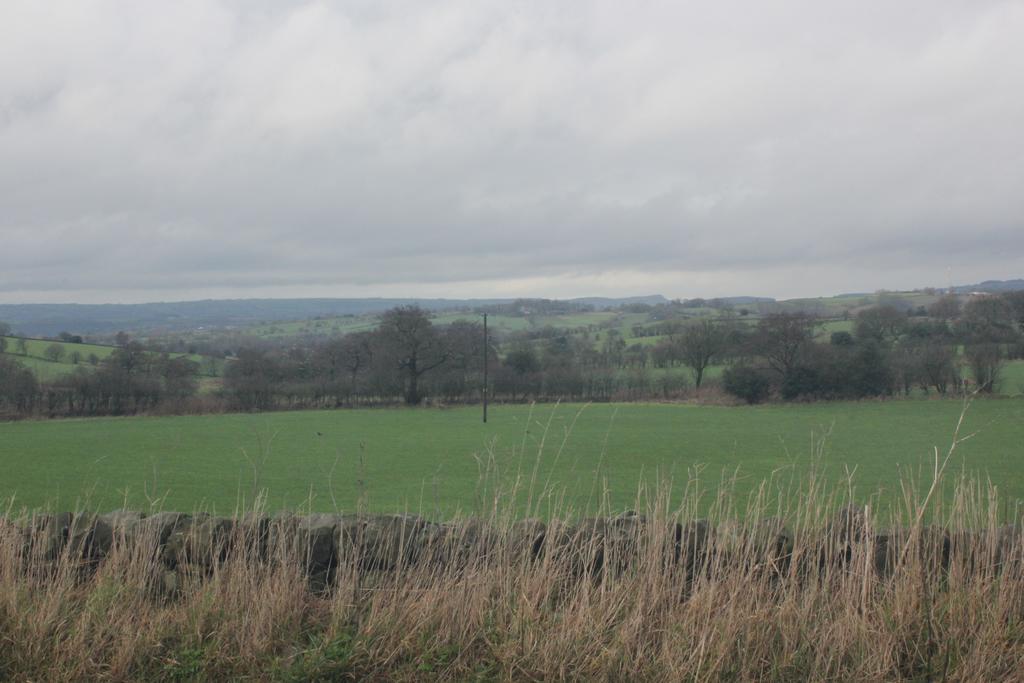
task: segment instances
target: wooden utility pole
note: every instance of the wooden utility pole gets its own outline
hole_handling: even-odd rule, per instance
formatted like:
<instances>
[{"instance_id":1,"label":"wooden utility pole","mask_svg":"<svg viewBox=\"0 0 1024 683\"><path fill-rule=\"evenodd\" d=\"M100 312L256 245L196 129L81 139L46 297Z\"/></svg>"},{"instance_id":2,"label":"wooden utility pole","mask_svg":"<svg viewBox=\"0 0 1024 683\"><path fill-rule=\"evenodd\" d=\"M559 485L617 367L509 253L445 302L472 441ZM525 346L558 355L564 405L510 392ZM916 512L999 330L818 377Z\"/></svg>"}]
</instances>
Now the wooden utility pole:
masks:
<instances>
[{"instance_id":1,"label":"wooden utility pole","mask_svg":"<svg viewBox=\"0 0 1024 683\"><path fill-rule=\"evenodd\" d=\"M489 355L488 329L487 322L487 313L483 313L483 320L484 343L483 350L484 355L483 362L483 389L482 393L483 419L483 423L487 423L488 399L488 377Z\"/></svg>"}]
</instances>

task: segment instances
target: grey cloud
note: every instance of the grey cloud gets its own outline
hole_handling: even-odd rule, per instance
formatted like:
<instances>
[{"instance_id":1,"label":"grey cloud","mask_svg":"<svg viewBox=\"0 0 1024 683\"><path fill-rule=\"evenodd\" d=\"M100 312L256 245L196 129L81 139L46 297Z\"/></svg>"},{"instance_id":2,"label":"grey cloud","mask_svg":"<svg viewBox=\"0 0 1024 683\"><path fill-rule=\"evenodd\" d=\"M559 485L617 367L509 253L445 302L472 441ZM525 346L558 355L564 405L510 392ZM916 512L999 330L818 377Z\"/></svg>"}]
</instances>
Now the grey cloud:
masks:
<instances>
[{"instance_id":1,"label":"grey cloud","mask_svg":"<svg viewBox=\"0 0 1024 683\"><path fill-rule=\"evenodd\" d=\"M1024 118L1024 7L1015 2L802 2L645 3L357 2L57 2L8 1L0 10L0 297L74 299L87 289L132 299L139 289L170 299L183 292L283 293L304 286L320 294L406 290L461 296L513 291L560 297L583 285L659 287L669 296L745 293L789 295L942 283L951 264L965 277L1019 277L1024 266L1024 140L1017 129ZM820 269L816 281L782 276L811 263Z\"/></svg>"}]
</instances>

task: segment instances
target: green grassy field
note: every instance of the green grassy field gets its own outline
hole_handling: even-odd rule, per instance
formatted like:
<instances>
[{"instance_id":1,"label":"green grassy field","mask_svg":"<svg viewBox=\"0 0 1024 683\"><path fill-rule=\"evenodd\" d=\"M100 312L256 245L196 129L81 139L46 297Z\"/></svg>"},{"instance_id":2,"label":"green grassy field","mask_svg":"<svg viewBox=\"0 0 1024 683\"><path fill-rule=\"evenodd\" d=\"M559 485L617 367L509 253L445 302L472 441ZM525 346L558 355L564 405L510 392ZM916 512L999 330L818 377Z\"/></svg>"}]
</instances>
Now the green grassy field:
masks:
<instances>
[{"instance_id":1,"label":"green grassy field","mask_svg":"<svg viewBox=\"0 0 1024 683\"><path fill-rule=\"evenodd\" d=\"M346 334L375 329L377 325L377 317L363 316L342 317L313 319L294 321L283 321L241 328L243 332L259 337L269 338L302 335L333 335Z\"/></svg>"},{"instance_id":2,"label":"green grassy field","mask_svg":"<svg viewBox=\"0 0 1024 683\"><path fill-rule=\"evenodd\" d=\"M116 347L93 344L76 344L52 340L32 339L24 339L25 349L23 355L18 345L19 339L14 337L6 337L6 351L5 355L27 367L42 381L52 381L73 372L79 367L92 368L89 361L90 355L101 361L109 356ZM63 348L64 354L57 362L47 357L46 349L55 344ZM73 355L78 353L78 363L74 362Z\"/></svg>"},{"instance_id":3,"label":"green grassy field","mask_svg":"<svg viewBox=\"0 0 1024 683\"><path fill-rule=\"evenodd\" d=\"M999 386L1000 393L1007 395L1024 395L1024 360L1016 360L1007 362L1000 377Z\"/></svg>"},{"instance_id":4,"label":"green grassy field","mask_svg":"<svg viewBox=\"0 0 1024 683\"><path fill-rule=\"evenodd\" d=\"M63 348L66 356L76 351L81 355L83 361L91 354L102 360L111 354L117 348L113 346L86 343L78 344L56 340L38 339L25 339L25 347L28 355L41 358L45 356L45 350L50 346L55 344ZM18 337L6 337L8 353L17 353Z\"/></svg>"},{"instance_id":5,"label":"green grassy field","mask_svg":"<svg viewBox=\"0 0 1024 683\"><path fill-rule=\"evenodd\" d=\"M80 368L91 369L90 356L94 356L97 360L101 361L110 356L117 347L113 346L86 343L78 344L54 340L34 339L25 339L25 354L18 347L19 338L13 337L6 337L7 342L5 356L13 359L33 371L37 378L43 381L52 381L69 374ZM172 357L184 356L193 361L201 364L201 374L206 374L208 366L203 363L204 357L197 354L171 353ZM54 344L63 348L65 354L56 362L47 356L46 349ZM218 376L223 366L223 360L218 359L215 372ZM77 352L78 362L74 362L74 356Z\"/></svg>"},{"instance_id":6,"label":"green grassy field","mask_svg":"<svg viewBox=\"0 0 1024 683\"><path fill-rule=\"evenodd\" d=\"M771 475L787 480L792 473L805 474L812 463L812 441L831 429L820 465L831 482L840 480L846 468L855 470L859 496L895 494L900 474L930 466L933 446L946 448L961 407L957 401L892 401L728 408L724 407L650 404L536 406L501 406L493 407L489 424L482 425L477 408L314 411L269 414L39 421L0 424L0 497L15 500L15 507L89 508L145 507L158 497L165 508L189 510L201 506L227 513L256 490L266 489L270 509L311 506L315 510L354 510L361 496L374 511L406 509L431 515L473 511L478 504L480 461L493 460L506 483L520 470L527 479L538 462L538 488L547 482L564 491L571 506L586 507L606 484L611 505L621 510L633 502L639 482L672 479L678 487L699 468L708 487L738 471L740 491ZM961 446L953 466L986 475L1012 498L1024 497L1024 400L977 400L970 409L966 429L981 431Z\"/></svg>"},{"instance_id":7,"label":"green grassy field","mask_svg":"<svg viewBox=\"0 0 1024 683\"><path fill-rule=\"evenodd\" d=\"M493 332L513 332L526 330L531 327L530 321L525 317L498 315L488 315L488 327ZM441 326L450 324L459 321L463 321L482 324L482 316L476 314L463 312L455 312L451 313L439 313L432 317L433 324Z\"/></svg>"},{"instance_id":8,"label":"green grassy field","mask_svg":"<svg viewBox=\"0 0 1024 683\"><path fill-rule=\"evenodd\" d=\"M84 360L77 365L63 362L55 362L45 359L14 354L3 354L4 357L8 357L32 371L38 380L45 381L54 381L74 371L78 367L91 368L88 362Z\"/></svg>"}]
</instances>

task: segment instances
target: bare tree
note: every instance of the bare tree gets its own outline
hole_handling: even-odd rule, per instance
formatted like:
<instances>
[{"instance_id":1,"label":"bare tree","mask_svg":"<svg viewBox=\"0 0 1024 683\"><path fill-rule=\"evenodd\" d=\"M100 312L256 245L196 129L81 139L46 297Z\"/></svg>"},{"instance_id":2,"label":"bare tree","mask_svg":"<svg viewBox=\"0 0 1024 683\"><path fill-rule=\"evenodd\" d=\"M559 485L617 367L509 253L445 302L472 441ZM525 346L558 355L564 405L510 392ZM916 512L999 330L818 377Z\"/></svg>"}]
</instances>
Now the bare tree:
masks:
<instances>
[{"instance_id":1,"label":"bare tree","mask_svg":"<svg viewBox=\"0 0 1024 683\"><path fill-rule=\"evenodd\" d=\"M907 315L893 306L876 306L864 310L857 314L854 327L854 332L857 339L862 341L871 340L879 343L890 344L897 340L907 327Z\"/></svg>"},{"instance_id":2,"label":"bare tree","mask_svg":"<svg viewBox=\"0 0 1024 683\"><path fill-rule=\"evenodd\" d=\"M370 333L360 332L347 335L343 338L342 351L343 349L342 363L349 377L352 387L355 387L359 373L370 365L372 358L372 349L370 341Z\"/></svg>"},{"instance_id":3,"label":"bare tree","mask_svg":"<svg viewBox=\"0 0 1024 683\"><path fill-rule=\"evenodd\" d=\"M956 324L956 331L964 342L968 344L1005 343L1014 341L1017 335L1017 326L1014 319L1014 311L1009 301L1005 298L993 295L982 295L971 298L964 307L963 314Z\"/></svg>"},{"instance_id":4,"label":"bare tree","mask_svg":"<svg viewBox=\"0 0 1024 683\"><path fill-rule=\"evenodd\" d=\"M940 394L945 395L950 388L958 383L960 378L957 370L955 348L952 344L931 341L923 344L920 349L919 367L921 374L921 382L924 387L932 387Z\"/></svg>"},{"instance_id":5,"label":"bare tree","mask_svg":"<svg viewBox=\"0 0 1024 683\"><path fill-rule=\"evenodd\" d=\"M961 310L961 303L959 297L955 294L948 294L943 296L928 307L928 313L932 317L944 320L952 320L958 317Z\"/></svg>"},{"instance_id":6,"label":"bare tree","mask_svg":"<svg viewBox=\"0 0 1024 683\"><path fill-rule=\"evenodd\" d=\"M106 360L108 364L114 365L122 369L129 374L137 372L150 361L149 356L142 345L136 341L128 341L120 348L114 350Z\"/></svg>"},{"instance_id":7,"label":"bare tree","mask_svg":"<svg viewBox=\"0 0 1024 683\"><path fill-rule=\"evenodd\" d=\"M1007 303L1011 311L1011 315L1018 328L1018 332L1024 333L1024 290L1003 293L1002 297Z\"/></svg>"},{"instance_id":8,"label":"bare tree","mask_svg":"<svg viewBox=\"0 0 1024 683\"><path fill-rule=\"evenodd\" d=\"M756 352L765 358L771 368L784 377L790 374L813 341L814 318L804 313L778 313L768 315L759 322L757 331L753 340L756 346Z\"/></svg>"},{"instance_id":9,"label":"bare tree","mask_svg":"<svg viewBox=\"0 0 1024 683\"><path fill-rule=\"evenodd\" d=\"M368 332L356 332L329 341L316 349L313 359L316 374L324 391L334 391L337 400L358 393L357 384L360 374L370 367L373 355L372 350L373 334Z\"/></svg>"},{"instance_id":10,"label":"bare tree","mask_svg":"<svg viewBox=\"0 0 1024 683\"><path fill-rule=\"evenodd\" d=\"M389 310L382 315L377 334L393 365L403 376L405 387L405 402L410 405L418 405L422 399L419 386L420 379L423 375L445 363L450 358L450 352L425 312L417 306L401 306Z\"/></svg>"},{"instance_id":11,"label":"bare tree","mask_svg":"<svg viewBox=\"0 0 1024 683\"><path fill-rule=\"evenodd\" d=\"M711 319L705 318L688 325L684 328L677 341L678 347L678 357L693 373L695 388L700 389L706 369L725 354L728 342L728 334L722 325Z\"/></svg>"},{"instance_id":12,"label":"bare tree","mask_svg":"<svg viewBox=\"0 0 1024 683\"><path fill-rule=\"evenodd\" d=\"M1005 358L1001 346L996 343L982 343L968 346L964 351L979 391L985 393L993 393L998 385L1001 373L1005 364Z\"/></svg>"}]
</instances>

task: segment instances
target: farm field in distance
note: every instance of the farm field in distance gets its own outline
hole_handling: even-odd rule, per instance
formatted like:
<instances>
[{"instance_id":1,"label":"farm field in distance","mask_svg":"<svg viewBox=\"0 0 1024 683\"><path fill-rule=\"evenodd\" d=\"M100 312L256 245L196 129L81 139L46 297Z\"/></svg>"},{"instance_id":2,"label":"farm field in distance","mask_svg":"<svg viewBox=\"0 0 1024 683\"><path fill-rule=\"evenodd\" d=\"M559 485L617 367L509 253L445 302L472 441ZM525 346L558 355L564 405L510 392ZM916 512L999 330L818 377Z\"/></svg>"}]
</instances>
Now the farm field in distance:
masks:
<instances>
[{"instance_id":1,"label":"farm field in distance","mask_svg":"<svg viewBox=\"0 0 1024 683\"><path fill-rule=\"evenodd\" d=\"M858 499L897 495L901 473L930 471L934 446L945 452L961 409L959 400L906 400L726 407L674 404L494 405L488 425L481 424L479 407L316 411L169 417L102 418L0 423L0 497L14 507L107 510L123 507L145 509L158 500L161 508L188 511L200 508L231 514L240 500L251 501L254 490L267 490L267 509L356 510L361 495L370 511L407 511L442 517L474 512L479 503L481 463L492 459L506 485L519 469L528 480L540 453L536 488L550 483L573 509L593 508L605 484L613 511L632 507L639 483L671 478L678 488L699 467L704 488L715 489L722 477L739 472L739 493L773 475L788 482L791 474L806 475L811 465L814 439L830 430L821 464L829 485L840 481L846 468L853 472ZM1024 400L975 400L968 414L963 433L979 432L959 447L950 468L989 477L1011 504L1024 495Z\"/></svg>"},{"instance_id":2,"label":"farm field in distance","mask_svg":"<svg viewBox=\"0 0 1024 683\"><path fill-rule=\"evenodd\" d=\"M27 338L22 340L16 337L6 337L6 351L0 354L14 360L32 371L39 379L51 381L68 375L81 368L92 369L95 364L91 360L102 361L108 358L117 347L109 345L86 343L74 343L52 339L41 339ZM197 354L171 353L170 357L185 357L201 365L205 358ZM55 359L46 356L48 347L61 347L62 355ZM19 340L24 342L24 354L18 350ZM215 367L220 368L223 364L223 359L216 359ZM209 375L208 368L201 371L204 377Z\"/></svg>"}]
</instances>

